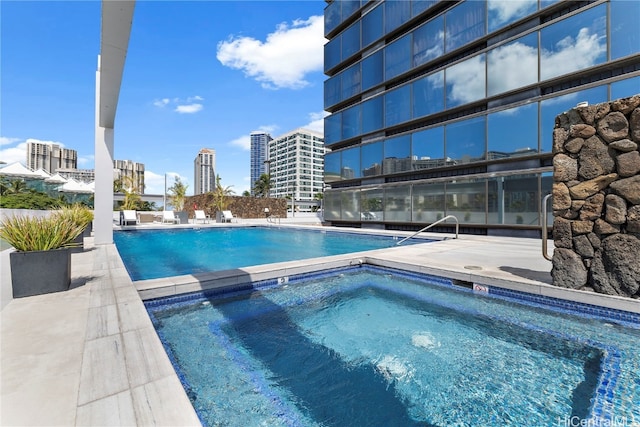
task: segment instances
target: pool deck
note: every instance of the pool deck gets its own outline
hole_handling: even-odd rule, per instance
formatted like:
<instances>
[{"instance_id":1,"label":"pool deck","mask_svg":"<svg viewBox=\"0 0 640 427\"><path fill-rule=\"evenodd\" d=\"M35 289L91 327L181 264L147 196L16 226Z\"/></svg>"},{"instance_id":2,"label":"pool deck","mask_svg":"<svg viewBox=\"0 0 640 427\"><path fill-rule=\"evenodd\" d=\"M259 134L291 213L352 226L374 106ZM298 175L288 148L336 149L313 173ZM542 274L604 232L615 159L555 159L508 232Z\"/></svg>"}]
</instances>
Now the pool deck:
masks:
<instances>
[{"instance_id":1,"label":"pool deck","mask_svg":"<svg viewBox=\"0 0 640 427\"><path fill-rule=\"evenodd\" d=\"M6 293L10 286L7 251L3 251L1 258L2 298L0 356L0 425L65 425L162 425L171 426L200 425L199 421L165 353L145 310L142 299L215 287L225 287L244 282L280 277L322 269L365 263L427 273L472 283L501 287L573 300L640 313L640 301L605 296L588 292L571 291L551 286L551 263L542 257L541 240L461 235L458 240L446 235L423 233L437 239L448 238L436 243L408 245L356 254L343 255L240 269L223 273L136 282L131 281L113 244L93 246L93 238L85 238L85 252L72 254L72 289L66 292L9 300ZM400 232L383 232L395 235L407 235Z\"/></svg>"}]
</instances>

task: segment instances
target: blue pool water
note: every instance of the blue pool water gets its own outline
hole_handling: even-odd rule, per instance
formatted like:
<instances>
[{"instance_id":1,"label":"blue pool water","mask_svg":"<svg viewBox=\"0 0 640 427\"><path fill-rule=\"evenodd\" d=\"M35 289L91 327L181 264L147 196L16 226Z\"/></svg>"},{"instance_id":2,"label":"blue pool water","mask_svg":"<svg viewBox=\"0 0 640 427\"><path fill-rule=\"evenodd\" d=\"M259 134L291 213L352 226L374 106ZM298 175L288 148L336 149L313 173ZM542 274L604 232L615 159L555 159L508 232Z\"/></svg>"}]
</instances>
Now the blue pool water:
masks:
<instances>
[{"instance_id":1,"label":"blue pool water","mask_svg":"<svg viewBox=\"0 0 640 427\"><path fill-rule=\"evenodd\" d=\"M252 227L229 227L225 228L202 228L159 230L135 230L114 232L114 241L132 281L239 268L251 266L357 252L369 250L394 247L398 240L392 237L350 233L318 231L290 228ZM428 242L423 239L411 239L405 243Z\"/></svg>"},{"instance_id":2,"label":"blue pool water","mask_svg":"<svg viewBox=\"0 0 640 427\"><path fill-rule=\"evenodd\" d=\"M291 280L286 286L276 286L271 280L257 285L261 289L214 295L195 294L145 302L152 320L204 425L334 426L571 425L613 425L612 421L636 422L640 421L640 370L640 322L625 324L524 305L502 297L481 296L442 279L365 266Z\"/></svg>"}]
</instances>

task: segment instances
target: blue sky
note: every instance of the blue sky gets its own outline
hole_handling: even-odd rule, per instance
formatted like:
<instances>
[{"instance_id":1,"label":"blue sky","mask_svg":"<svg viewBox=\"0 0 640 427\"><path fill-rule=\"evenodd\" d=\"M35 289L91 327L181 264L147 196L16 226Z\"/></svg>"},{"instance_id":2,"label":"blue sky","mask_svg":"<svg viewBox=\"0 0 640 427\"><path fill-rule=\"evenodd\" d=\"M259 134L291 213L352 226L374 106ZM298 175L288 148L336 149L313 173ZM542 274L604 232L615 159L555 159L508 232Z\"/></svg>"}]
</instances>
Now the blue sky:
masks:
<instances>
[{"instance_id":1,"label":"blue sky","mask_svg":"<svg viewBox=\"0 0 640 427\"><path fill-rule=\"evenodd\" d=\"M231 186L237 195L249 189L249 133L255 130L265 130L275 137L301 126L322 132L323 104L323 10L326 3L321 0L293 1L141 1L136 4L115 124L115 158L145 163L147 193L162 194L165 174L178 175L189 185L188 194L193 192L193 161L201 148L216 149L216 170L225 186ZM94 168L95 75L99 51L101 6L99 1L1 1L0 5L1 28L0 73L1 80L0 117L0 161L26 163L26 141L30 139L57 143L78 151L78 169Z\"/></svg>"}]
</instances>

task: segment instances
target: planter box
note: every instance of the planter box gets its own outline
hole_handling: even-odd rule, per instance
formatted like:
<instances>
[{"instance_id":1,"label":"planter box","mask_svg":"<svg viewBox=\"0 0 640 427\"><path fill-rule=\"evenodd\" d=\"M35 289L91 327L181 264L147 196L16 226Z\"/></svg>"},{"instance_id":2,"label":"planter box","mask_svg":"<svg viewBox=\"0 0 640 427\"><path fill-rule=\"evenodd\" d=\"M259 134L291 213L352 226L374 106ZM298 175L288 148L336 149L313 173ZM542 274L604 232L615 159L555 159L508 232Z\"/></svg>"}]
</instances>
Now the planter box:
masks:
<instances>
[{"instance_id":1,"label":"planter box","mask_svg":"<svg viewBox=\"0 0 640 427\"><path fill-rule=\"evenodd\" d=\"M68 290L71 282L71 252L66 248L47 251L33 251L29 252L15 251L10 253L10 259L11 275L13 294L14 298L24 297Z\"/></svg>"}]
</instances>

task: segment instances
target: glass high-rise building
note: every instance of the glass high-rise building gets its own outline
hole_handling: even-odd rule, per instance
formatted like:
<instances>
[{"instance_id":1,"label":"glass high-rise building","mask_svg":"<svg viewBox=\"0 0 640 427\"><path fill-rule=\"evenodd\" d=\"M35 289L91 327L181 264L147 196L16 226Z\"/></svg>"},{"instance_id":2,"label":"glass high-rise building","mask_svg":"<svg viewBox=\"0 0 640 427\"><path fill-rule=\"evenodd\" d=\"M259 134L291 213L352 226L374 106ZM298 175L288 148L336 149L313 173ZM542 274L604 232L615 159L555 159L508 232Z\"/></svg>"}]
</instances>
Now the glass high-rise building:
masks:
<instances>
[{"instance_id":1,"label":"glass high-rise building","mask_svg":"<svg viewBox=\"0 0 640 427\"><path fill-rule=\"evenodd\" d=\"M202 194L214 191L216 183L215 166L216 168L216 157L214 149L203 148L198 153L198 154L194 160L194 180L195 184L194 195Z\"/></svg>"},{"instance_id":2,"label":"glass high-rise building","mask_svg":"<svg viewBox=\"0 0 640 427\"><path fill-rule=\"evenodd\" d=\"M372 1L330 1L325 9L325 72L324 107L331 114L325 118L325 145L333 151L325 156L325 182L332 187L325 192L325 220L337 225L416 230L450 214L458 217L462 232L495 235L541 236L541 201L552 190L552 140L555 117L582 102L593 104L640 93L640 32L637 27L640 2L623 0L599 1L503 0L444 1L426 0Z\"/></svg>"},{"instance_id":3,"label":"glass high-rise building","mask_svg":"<svg viewBox=\"0 0 640 427\"><path fill-rule=\"evenodd\" d=\"M269 133L259 131L255 131L250 133L250 176L251 194L254 195L254 186L262 174L268 173L267 170L268 165L266 163L268 159L268 143L273 139Z\"/></svg>"}]
</instances>

